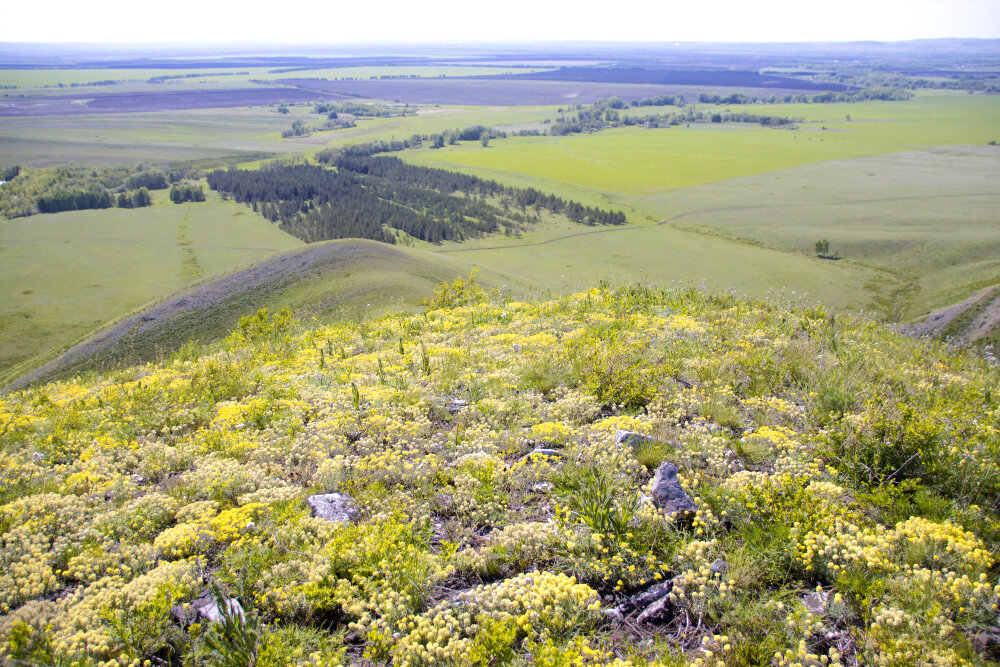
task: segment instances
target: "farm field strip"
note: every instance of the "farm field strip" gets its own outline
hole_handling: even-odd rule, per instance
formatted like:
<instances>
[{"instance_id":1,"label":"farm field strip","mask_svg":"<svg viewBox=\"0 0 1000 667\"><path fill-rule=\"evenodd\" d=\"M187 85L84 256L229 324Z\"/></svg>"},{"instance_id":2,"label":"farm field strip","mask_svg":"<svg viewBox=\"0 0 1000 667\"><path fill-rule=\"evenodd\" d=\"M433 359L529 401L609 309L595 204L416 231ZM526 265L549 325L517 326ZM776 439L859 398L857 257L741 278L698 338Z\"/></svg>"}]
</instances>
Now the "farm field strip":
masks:
<instances>
[{"instance_id":1,"label":"farm field strip","mask_svg":"<svg viewBox=\"0 0 1000 667\"><path fill-rule=\"evenodd\" d=\"M413 77L424 78L485 76L546 71L547 68L518 68L498 66L449 65L361 66L298 68L289 73L288 68L260 67L193 68L188 69L166 68L133 69L127 68L92 69L61 68L51 69L0 69L0 86L15 86L19 89L55 88L54 92L68 92L73 84L77 86L107 81L130 83L144 82L156 77L173 77L151 85L161 87L178 85L195 86L205 83L215 86L233 84L245 85L255 80L274 80L291 77L341 79L392 77ZM113 85L88 87L93 91L118 89L119 83Z\"/></svg>"}]
</instances>

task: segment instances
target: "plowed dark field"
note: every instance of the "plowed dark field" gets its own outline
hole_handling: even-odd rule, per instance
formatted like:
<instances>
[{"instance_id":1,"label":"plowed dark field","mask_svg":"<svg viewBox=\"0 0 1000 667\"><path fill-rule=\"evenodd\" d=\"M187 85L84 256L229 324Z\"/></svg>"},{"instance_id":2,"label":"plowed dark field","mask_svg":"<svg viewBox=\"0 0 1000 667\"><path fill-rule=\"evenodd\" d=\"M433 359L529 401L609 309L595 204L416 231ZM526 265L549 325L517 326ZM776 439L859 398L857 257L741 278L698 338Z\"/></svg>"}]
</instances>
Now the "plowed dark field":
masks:
<instances>
[{"instance_id":1,"label":"plowed dark field","mask_svg":"<svg viewBox=\"0 0 1000 667\"><path fill-rule=\"evenodd\" d=\"M207 108L228 108L335 99L344 99L335 93L289 88L261 88L253 89L154 92L138 93L78 94L16 98L0 98L0 116L34 116L165 111Z\"/></svg>"}]
</instances>

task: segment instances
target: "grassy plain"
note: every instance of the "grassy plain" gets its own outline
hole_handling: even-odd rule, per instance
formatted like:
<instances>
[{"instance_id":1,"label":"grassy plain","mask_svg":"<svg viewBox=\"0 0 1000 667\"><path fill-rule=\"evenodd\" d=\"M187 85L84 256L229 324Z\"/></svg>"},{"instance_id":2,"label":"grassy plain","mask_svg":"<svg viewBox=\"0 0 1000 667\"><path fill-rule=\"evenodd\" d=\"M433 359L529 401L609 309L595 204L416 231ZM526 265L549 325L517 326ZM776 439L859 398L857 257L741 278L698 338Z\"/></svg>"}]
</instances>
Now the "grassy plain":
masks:
<instances>
[{"instance_id":1,"label":"grassy plain","mask_svg":"<svg viewBox=\"0 0 1000 667\"><path fill-rule=\"evenodd\" d=\"M158 202L152 207L132 210L114 209L39 215L0 223L0 378L6 378L35 363L38 356L65 347L97 327L153 299L157 299L207 275L226 272L272 253L301 245L301 241L290 236L244 206L212 197L207 203L176 205L166 200L165 191L156 193Z\"/></svg>"},{"instance_id":2,"label":"grassy plain","mask_svg":"<svg viewBox=\"0 0 1000 667\"><path fill-rule=\"evenodd\" d=\"M771 129L751 124L696 124L659 129L619 128L592 134L514 138L492 144L488 149L472 144L405 155L415 163L466 170L475 174L502 176L506 173L623 195L639 195L831 160L883 154L929 146L974 144L983 145L1000 133L1000 97L951 94L919 97L906 102L877 102L858 104L760 105L729 108L750 113L805 117L808 121L795 130ZM699 105L701 111L715 106Z\"/></svg>"},{"instance_id":3,"label":"grassy plain","mask_svg":"<svg viewBox=\"0 0 1000 667\"><path fill-rule=\"evenodd\" d=\"M592 266L608 267L608 255L634 256L638 265L651 266L651 256L678 258L658 271L658 279L674 280L681 276L706 276L714 286L734 285L758 295L761 284L797 286L833 305L872 308L891 318L913 318L1000 280L1000 239L995 211L1000 210L1000 150L985 145L991 136L1000 135L1000 99L976 94L923 95L906 102L752 106L747 111L809 118L795 130L778 130L743 124L696 124L663 129L622 128L584 135L516 138L492 143L487 149L474 144L404 153L403 158L418 164L454 169L522 186L529 185L593 203L628 208L633 222L665 222L689 232L709 232L771 248L799 253L799 258L760 255L748 261L749 248L662 231L652 232L627 253L607 246L621 238L612 233L596 236L553 231L540 246L517 253L487 249L474 257L496 266L521 265L534 279L549 280L564 274L550 267L563 266L568 275L593 275ZM807 258L818 238L828 238L844 260L833 274L850 277L839 286L823 269L799 267L785 275L784 268ZM845 285L866 285L860 292Z\"/></svg>"},{"instance_id":4,"label":"grassy plain","mask_svg":"<svg viewBox=\"0 0 1000 667\"><path fill-rule=\"evenodd\" d=\"M604 280L612 284L638 282L663 287L675 285L703 286L717 290L731 289L754 297L773 297L803 303L821 302L836 309L865 310L888 302L901 285L891 274L848 262L831 262L664 226L627 226L541 232L521 244L491 245L487 239L441 249L440 254L457 255L482 268L518 276L536 287L562 291L577 290Z\"/></svg>"},{"instance_id":5,"label":"grassy plain","mask_svg":"<svg viewBox=\"0 0 1000 667\"><path fill-rule=\"evenodd\" d=\"M598 280L693 283L760 296L785 288L785 296L841 308L873 310L886 317L913 318L1000 280L996 218L999 151L982 145L999 134L1000 99L977 95L922 95L908 102L750 106L745 111L807 118L796 130L774 130L746 124L700 124L655 130L624 128L568 137L522 137L396 154L411 162L467 172L523 187L533 187L591 205L622 208L636 227L591 229L568 224L547 224L518 238L494 238L434 247L417 243L417 251L435 254L459 273L480 265L501 284L557 290L588 286ZM21 366L44 350L60 347L142 303L168 294L203 274L224 270L298 244L242 206L218 201L197 209L207 222L190 226L230 236L233 221L254 219L274 242L242 243L244 250L211 249L212 240L194 241L202 271L186 270L176 236L179 208L62 214L15 222L1 231L6 257L3 285L10 285L4 339L4 367ZM319 148L438 132L479 123L511 130L534 126L558 114L553 107L439 107L422 109L417 116L360 120L357 127L288 140L279 137L293 120L320 121L303 105L284 115L266 107L46 118L0 118L0 139L11 161L29 164L79 163L190 162L207 167L280 155L307 156ZM64 298L59 309L37 305L29 318L19 315L27 295L18 295L19 272L54 253L66 270L50 278L49 291ZM157 267L147 279L130 281L110 292L81 286L111 284L109 253L128 246L128 261ZM823 236L844 259L835 263L810 257L812 245ZM81 224L94 226L93 241L61 241ZM15 230L43 231L35 245L17 244ZM104 243L99 228L144 241ZM330 284L322 289L360 293L356 287ZM980 144L978 148L947 149L947 145ZM314 298L308 294L288 301L302 304ZM389 280L385 295L402 284ZM145 224L156 227L156 233L140 232ZM153 253L156 242L168 251Z\"/></svg>"},{"instance_id":6,"label":"grassy plain","mask_svg":"<svg viewBox=\"0 0 1000 667\"><path fill-rule=\"evenodd\" d=\"M284 151L295 152L295 145L283 142L279 134L290 127L292 119L267 107L216 109L46 117L16 117L0 118L0 144L3 148L4 163L43 166L67 163L106 165L133 164L139 161L158 164L217 158L241 161L257 159Z\"/></svg>"},{"instance_id":7,"label":"grassy plain","mask_svg":"<svg viewBox=\"0 0 1000 667\"><path fill-rule=\"evenodd\" d=\"M427 134L483 123L488 125L537 123L556 111L548 107L500 108L436 108L417 115L378 119L360 119L355 128L318 132L309 137L282 139L280 134L299 118L308 125L321 123L324 117L311 113L311 106L289 107L290 114L279 114L274 107L262 107L61 116L0 117L0 146L3 164L23 164L29 166L48 166L70 162L101 165L133 164L139 161L155 164L210 160L213 165L227 162L246 162L284 155L307 155L325 146L340 146L379 139L408 138L416 133Z\"/></svg>"},{"instance_id":8,"label":"grassy plain","mask_svg":"<svg viewBox=\"0 0 1000 667\"><path fill-rule=\"evenodd\" d=\"M816 239L829 239L833 251L846 258L892 271L914 286L899 314L905 320L962 299L978 289L1000 281L1000 150L986 146L932 149L826 162L667 192L643 198L642 207L668 217L671 225L688 229L713 230L724 235L752 240L771 247L812 254Z\"/></svg>"}]
</instances>

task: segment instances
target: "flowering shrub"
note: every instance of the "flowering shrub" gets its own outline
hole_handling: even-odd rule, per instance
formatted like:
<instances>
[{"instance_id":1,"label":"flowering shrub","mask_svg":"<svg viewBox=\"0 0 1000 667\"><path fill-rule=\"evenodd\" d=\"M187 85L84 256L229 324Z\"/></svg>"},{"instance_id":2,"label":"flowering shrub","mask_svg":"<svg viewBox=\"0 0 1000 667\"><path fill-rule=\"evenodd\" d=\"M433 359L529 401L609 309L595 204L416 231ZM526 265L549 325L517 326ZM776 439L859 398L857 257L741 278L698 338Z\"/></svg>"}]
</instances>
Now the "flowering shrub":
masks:
<instances>
[{"instance_id":1,"label":"flowering shrub","mask_svg":"<svg viewBox=\"0 0 1000 667\"><path fill-rule=\"evenodd\" d=\"M689 290L597 289L548 301L517 302L462 280L441 288L426 310L305 329L286 313L248 316L233 335L184 358L0 396L0 661L43 664L201 664L251 640L263 664L331 664L387 661L399 664L677 664L728 665L981 664L987 660L969 639L997 622L1000 533L1000 407L995 371L980 362L846 316ZM662 636L655 642L636 643L601 613L666 583ZM239 600L248 620L244 630L178 620L210 583ZM655 506L652 476L663 460L678 465L677 481L698 509L683 521ZM348 526L311 516L306 498L331 491L349 495L357 510Z\"/></svg>"}]
</instances>

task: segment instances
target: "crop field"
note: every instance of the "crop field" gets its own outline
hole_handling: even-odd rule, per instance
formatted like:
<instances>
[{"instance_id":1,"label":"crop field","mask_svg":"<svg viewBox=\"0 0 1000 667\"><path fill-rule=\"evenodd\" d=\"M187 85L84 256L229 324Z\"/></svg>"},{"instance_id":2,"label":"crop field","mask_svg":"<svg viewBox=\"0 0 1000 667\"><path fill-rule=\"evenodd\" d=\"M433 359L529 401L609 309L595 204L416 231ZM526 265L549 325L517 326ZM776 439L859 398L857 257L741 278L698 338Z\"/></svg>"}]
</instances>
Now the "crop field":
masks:
<instances>
[{"instance_id":1,"label":"crop field","mask_svg":"<svg viewBox=\"0 0 1000 667\"><path fill-rule=\"evenodd\" d=\"M416 133L427 134L483 123L492 126L538 125L543 119L555 116L555 108L543 107L491 108L448 107L428 108L414 116L357 119L357 127L315 133L306 137L282 139L281 132L288 129L294 120L318 124L324 117L310 113L312 106L288 106L290 114L278 114L274 107L175 110L171 111L46 117L0 117L0 149L3 153L3 163L42 167L70 162L103 165L132 164L136 162L171 163L218 158L213 163L248 162L286 154L312 153L326 146L342 146L370 141L408 138Z\"/></svg>"},{"instance_id":2,"label":"crop field","mask_svg":"<svg viewBox=\"0 0 1000 667\"><path fill-rule=\"evenodd\" d=\"M174 205L165 200L165 192L158 192L159 202L148 209L77 211L21 218L0 223L0 377L5 378L40 355L65 346L97 327L149 301L159 298L205 276L230 270L275 252L299 246L300 242L240 204L213 199L201 204Z\"/></svg>"},{"instance_id":3,"label":"crop field","mask_svg":"<svg viewBox=\"0 0 1000 667\"><path fill-rule=\"evenodd\" d=\"M296 103L346 98L339 95L285 88L258 87L251 88L208 90L174 90L124 93L104 92L10 98L0 103L0 116L55 116L103 113L133 113L137 112L274 105L285 103Z\"/></svg>"},{"instance_id":4,"label":"crop field","mask_svg":"<svg viewBox=\"0 0 1000 667\"><path fill-rule=\"evenodd\" d=\"M330 81L309 81L295 78L290 73L288 78L278 82L339 94L372 99L393 100L413 104L498 105L506 106L529 105L562 105L592 102L597 99L615 96L628 100L667 94L685 93L689 100L696 100L699 92L705 92L710 89L701 86L579 81L541 80L501 77L465 78L446 79L438 78ZM767 94L791 94L803 91L791 89L767 89ZM751 94L762 90L740 86L726 91Z\"/></svg>"},{"instance_id":5,"label":"crop field","mask_svg":"<svg viewBox=\"0 0 1000 667\"><path fill-rule=\"evenodd\" d=\"M139 161L158 164L215 158L230 159L241 162L275 156L280 152L296 152L316 149L315 145L304 145L281 140L280 133L288 128L295 117L316 118L305 115L306 110L293 107L288 115L277 113L274 108L251 108L182 110L142 113L81 115L77 116L0 118L0 146L6 163L40 166L69 163L105 165L133 164Z\"/></svg>"},{"instance_id":6,"label":"crop field","mask_svg":"<svg viewBox=\"0 0 1000 667\"><path fill-rule=\"evenodd\" d=\"M164 68L134 69L130 68L44 69L0 69L0 86L15 86L19 89L28 89L91 84L110 81L123 83L142 82L159 77L170 77L155 85L162 87L186 84L187 86L241 84L247 84L254 80L276 80L290 77L341 79L393 77L460 77L521 74L546 71L540 68L521 68L465 65L459 66L433 65L389 66L322 67L318 68L296 67L292 73L286 68L257 67L199 68L186 69ZM89 88L93 91L106 90L108 86ZM68 92L60 88L58 92Z\"/></svg>"},{"instance_id":7,"label":"crop field","mask_svg":"<svg viewBox=\"0 0 1000 667\"><path fill-rule=\"evenodd\" d=\"M756 71L688 69L683 70L650 68L571 67L538 72L519 73L507 76L519 79L530 79L552 81L580 81L640 84L699 86L729 88L755 88L763 90L776 89L826 91L843 91L851 88L843 84L813 81L772 74L763 74Z\"/></svg>"}]
</instances>

